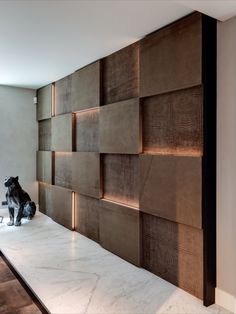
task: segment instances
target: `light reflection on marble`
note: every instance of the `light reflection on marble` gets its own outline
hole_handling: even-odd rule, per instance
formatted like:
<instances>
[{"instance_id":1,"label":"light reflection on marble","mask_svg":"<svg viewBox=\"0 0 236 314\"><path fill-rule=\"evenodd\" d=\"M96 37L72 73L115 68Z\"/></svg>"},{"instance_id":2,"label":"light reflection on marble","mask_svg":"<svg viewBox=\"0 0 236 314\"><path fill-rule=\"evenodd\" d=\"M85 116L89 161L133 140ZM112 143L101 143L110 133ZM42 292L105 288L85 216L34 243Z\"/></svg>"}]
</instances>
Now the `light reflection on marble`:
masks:
<instances>
[{"instance_id":1,"label":"light reflection on marble","mask_svg":"<svg viewBox=\"0 0 236 314\"><path fill-rule=\"evenodd\" d=\"M96 243L77 233L72 232L57 224L45 215L38 213L32 221L23 220L22 227L11 227L5 226L8 220L7 209L1 210L5 217L3 222L0 226L0 248L17 270L27 282L51 313L60 314L85 313L98 314L143 313L147 314L162 313L169 314L192 313L196 314L207 313L221 314L229 312L215 305L205 309L200 300L143 269L134 266L105 250Z\"/></svg>"}]
</instances>

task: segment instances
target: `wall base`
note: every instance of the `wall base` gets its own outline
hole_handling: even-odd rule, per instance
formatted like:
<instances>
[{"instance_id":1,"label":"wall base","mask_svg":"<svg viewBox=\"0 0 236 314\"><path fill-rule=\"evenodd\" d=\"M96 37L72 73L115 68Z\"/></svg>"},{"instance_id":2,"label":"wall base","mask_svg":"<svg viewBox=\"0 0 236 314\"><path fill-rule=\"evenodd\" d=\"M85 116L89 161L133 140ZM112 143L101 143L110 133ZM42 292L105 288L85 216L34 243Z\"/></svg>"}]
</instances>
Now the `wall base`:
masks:
<instances>
[{"instance_id":1,"label":"wall base","mask_svg":"<svg viewBox=\"0 0 236 314\"><path fill-rule=\"evenodd\" d=\"M216 299L215 302L216 304L221 306L235 314L236 314L236 297L218 288L217 287L215 291L216 295Z\"/></svg>"}]
</instances>

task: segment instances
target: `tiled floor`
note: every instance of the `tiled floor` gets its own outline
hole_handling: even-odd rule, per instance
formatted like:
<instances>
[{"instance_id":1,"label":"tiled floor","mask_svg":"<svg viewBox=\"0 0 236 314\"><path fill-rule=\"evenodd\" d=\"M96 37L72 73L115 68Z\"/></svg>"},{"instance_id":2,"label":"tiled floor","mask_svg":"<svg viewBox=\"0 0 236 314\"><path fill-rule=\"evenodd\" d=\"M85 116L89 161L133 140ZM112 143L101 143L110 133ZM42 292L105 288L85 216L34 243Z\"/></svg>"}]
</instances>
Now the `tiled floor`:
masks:
<instances>
[{"instance_id":1,"label":"tiled floor","mask_svg":"<svg viewBox=\"0 0 236 314\"><path fill-rule=\"evenodd\" d=\"M151 314L158 313L178 314L182 313L189 314L212 313L216 314L230 313L216 305L206 308L202 305L201 301L180 289L141 268L137 268L102 248L96 243L75 232L70 231L59 225L43 214L37 213L36 217L30 222L24 220L21 227L6 227L7 218L0 225L0 248L10 261L31 287L51 313L59 314L82 313L104 314L139 313ZM7 217L7 210L1 211Z\"/></svg>"}]
</instances>

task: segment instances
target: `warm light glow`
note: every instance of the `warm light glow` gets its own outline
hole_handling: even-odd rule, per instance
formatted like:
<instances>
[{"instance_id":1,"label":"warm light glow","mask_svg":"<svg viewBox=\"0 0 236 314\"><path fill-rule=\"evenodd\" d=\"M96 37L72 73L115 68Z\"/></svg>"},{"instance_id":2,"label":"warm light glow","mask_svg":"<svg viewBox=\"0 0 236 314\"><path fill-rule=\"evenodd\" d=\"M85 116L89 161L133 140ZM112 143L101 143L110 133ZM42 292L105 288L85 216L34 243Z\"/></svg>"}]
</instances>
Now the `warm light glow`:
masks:
<instances>
[{"instance_id":1,"label":"warm light glow","mask_svg":"<svg viewBox=\"0 0 236 314\"><path fill-rule=\"evenodd\" d=\"M100 199L106 202L111 203L122 206L134 209L135 210L139 210L139 208L135 206L128 205L119 201L115 201L107 198L104 198Z\"/></svg>"},{"instance_id":2,"label":"warm light glow","mask_svg":"<svg viewBox=\"0 0 236 314\"><path fill-rule=\"evenodd\" d=\"M52 95L51 94L52 98L51 96L52 99L51 106L51 113L52 117L55 116L55 85L56 84L52 83L52 87L51 91Z\"/></svg>"},{"instance_id":3,"label":"warm light glow","mask_svg":"<svg viewBox=\"0 0 236 314\"><path fill-rule=\"evenodd\" d=\"M72 230L76 229L75 228L75 192L72 192Z\"/></svg>"},{"instance_id":4,"label":"warm light glow","mask_svg":"<svg viewBox=\"0 0 236 314\"><path fill-rule=\"evenodd\" d=\"M76 115L80 115L87 114L91 113L91 114L95 111L99 111L100 109L100 107L94 107L92 108L86 109L78 111L75 112Z\"/></svg>"},{"instance_id":5,"label":"warm light glow","mask_svg":"<svg viewBox=\"0 0 236 314\"><path fill-rule=\"evenodd\" d=\"M59 156L72 156L72 152L55 152L55 156L57 157L57 156L61 157Z\"/></svg>"},{"instance_id":6,"label":"warm light glow","mask_svg":"<svg viewBox=\"0 0 236 314\"><path fill-rule=\"evenodd\" d=\"M144 148L144 152L145 154L158 155L168 155L179 156L200 157L203 155L202 152L196 149L171 149L167 147L163 148L150 148L150 146L147 150L147 148Z\"/></svg>"}]
</instances>

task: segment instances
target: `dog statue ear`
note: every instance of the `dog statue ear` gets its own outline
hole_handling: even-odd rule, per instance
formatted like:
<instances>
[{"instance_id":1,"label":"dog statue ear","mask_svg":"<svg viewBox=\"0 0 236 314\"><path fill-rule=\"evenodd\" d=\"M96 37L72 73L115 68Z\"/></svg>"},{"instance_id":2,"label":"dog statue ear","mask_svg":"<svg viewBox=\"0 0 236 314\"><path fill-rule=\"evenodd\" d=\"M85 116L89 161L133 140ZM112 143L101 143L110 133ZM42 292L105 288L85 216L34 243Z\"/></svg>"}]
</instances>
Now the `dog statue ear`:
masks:
<instances>
[{"instance_id":1,"label":"dog statue ear","mask_svg":"<svg viewBox=\"0 0 236 314\"><path fill-rule=\"evenodd\" d=\"M17 180L18 182L19 177L18 176L14 178Z\"/></svg>"}]
</instances>

